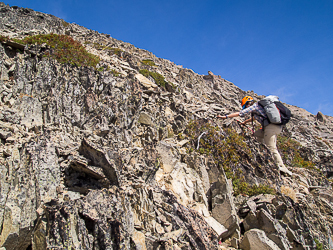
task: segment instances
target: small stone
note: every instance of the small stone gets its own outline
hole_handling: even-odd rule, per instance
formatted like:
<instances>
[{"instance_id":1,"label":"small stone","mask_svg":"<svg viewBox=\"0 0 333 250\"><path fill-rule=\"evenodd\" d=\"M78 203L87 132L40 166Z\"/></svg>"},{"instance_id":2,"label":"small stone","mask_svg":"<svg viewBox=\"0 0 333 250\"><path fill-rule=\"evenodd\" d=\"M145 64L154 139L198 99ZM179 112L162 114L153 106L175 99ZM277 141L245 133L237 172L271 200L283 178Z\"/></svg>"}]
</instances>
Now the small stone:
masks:
<instances>
[{"instance_id":1,"label":"small stone","mask_svg":"<svg viewBox=\"0 0 333 250\"><path fill-rule=\"evenodd\" d=\"M138 122L145 125L152 126L155 124L152 121L152 120L151 116L146 113L142 112L139 117Z\"/></svg>"}]
</instances>

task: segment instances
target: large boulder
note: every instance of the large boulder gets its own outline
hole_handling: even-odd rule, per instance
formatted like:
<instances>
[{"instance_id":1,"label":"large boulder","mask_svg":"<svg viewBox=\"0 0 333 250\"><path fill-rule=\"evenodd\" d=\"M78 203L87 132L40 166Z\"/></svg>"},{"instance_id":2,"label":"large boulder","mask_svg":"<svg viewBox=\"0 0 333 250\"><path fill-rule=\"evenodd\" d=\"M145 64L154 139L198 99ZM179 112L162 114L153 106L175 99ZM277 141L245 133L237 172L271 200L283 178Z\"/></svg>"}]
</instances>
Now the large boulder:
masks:
<instances>
[{"instance_id":1,"label":"large boulder","mask_svg":"<svg viewBox=\"0 0 333 250\"><path fill-rule=\"evenodd\" d=\"M280 250L280 248L271 240L267 237L264 231L257 229L251 229L245 233L243 238L240 242L240 248L244 250Z\"/></svg>"}]
</instances>

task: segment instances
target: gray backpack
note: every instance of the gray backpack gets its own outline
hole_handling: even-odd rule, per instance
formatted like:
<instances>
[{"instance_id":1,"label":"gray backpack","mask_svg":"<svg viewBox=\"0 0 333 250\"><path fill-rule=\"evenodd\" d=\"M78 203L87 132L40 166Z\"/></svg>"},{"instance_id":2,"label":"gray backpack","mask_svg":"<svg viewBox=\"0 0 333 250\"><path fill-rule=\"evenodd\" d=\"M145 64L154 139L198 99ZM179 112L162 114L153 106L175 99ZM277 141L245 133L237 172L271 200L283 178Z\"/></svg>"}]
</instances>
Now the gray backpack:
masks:
<instances>
[{"instance_id":1,"label":"gray backpack","mask_svg":"<svg viewBox=\"0 0 333 250\"><path fill-rule=\"evenodd\" d=\"M266 126L271 123L281 125L283 125L290 121L291 114L290 110L283 105L279 100L280 99L276 96L270 95L259 101L258 100L258 104L262 106L264 109L268 118L264 120L264 122L263 126Z\"/></svg>"}]
</instances>

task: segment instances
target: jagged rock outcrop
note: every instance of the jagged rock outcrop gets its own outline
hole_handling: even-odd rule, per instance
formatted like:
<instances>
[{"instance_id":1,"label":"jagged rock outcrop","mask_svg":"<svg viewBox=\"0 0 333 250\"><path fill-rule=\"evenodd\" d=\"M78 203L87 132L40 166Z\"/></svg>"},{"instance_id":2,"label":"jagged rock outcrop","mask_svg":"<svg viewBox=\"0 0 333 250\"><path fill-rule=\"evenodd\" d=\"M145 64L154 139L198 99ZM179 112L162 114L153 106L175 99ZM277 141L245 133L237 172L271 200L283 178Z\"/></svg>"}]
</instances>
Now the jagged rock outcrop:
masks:
<instances>
[{"instance_id":1,"label":"jagged rock outcrop","mask_svg":"<svg viewBox=\"0 0 333 250\"><path fill-rule=\"evenodd\" d=\"M315 249L321 244L327 249L333 249L332 235L333 225L333 197L331 184L333 168L332 141L333 118L320 113L315 116L300 108L290 105L293 116L283 135L299 143L297 155L288 154L285 160L293 176L284 176L279 173L267 148L250 136L250 131L240 127L232 119L225 122L216 120L216 114L240 110L239 100L248 93L258 100L262 97L250 91L246 92L211 72L205 77L166 60L155 57L152 53L75 24L70 24L54 16L0 3L0 35L10 39L0 43L0 169L1 173L0 198L0 246L7 249L226 249L234 248L253 249ZM195 138L195 149L190 151L193 140L185 131L192 119L214 124L225 138L228 134L226 129L231 127L239 134L245 134L244 139L251 150L239 147L233 148L241 157L223 168L212 155L200 152L200 139ZM14 41L30 35L52 33L70 36L84 45L86 50L101 59L97 67L79 67L69 64L63 64L50 57L43 56L49 49L45 44L23 45ZM239 174L250 185L268 185L275 190L275 194L247 195L235 195L235 184L230 173ZM141 74L143 69L160 74L165 80L163 87L153 77ZM296 158L313 162L314 166L305 168L292 162Z\"/></svg>"}]
</instances>

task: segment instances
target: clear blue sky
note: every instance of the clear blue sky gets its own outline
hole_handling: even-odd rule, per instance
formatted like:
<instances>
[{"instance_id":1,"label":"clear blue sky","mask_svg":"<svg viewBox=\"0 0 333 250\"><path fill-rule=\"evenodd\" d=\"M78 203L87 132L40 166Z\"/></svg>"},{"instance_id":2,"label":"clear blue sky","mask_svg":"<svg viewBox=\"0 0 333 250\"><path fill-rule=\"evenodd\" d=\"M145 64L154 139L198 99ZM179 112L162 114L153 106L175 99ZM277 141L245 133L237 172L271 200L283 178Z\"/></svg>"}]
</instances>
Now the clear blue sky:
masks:
<instances>
[{"instance_id":1,"label":"clear blue sky","mask_svg":"<svg viewBox=\"0 0 333 250\"><path fill-rule=\"evenodd\" d=\"M7 0L6 4L32 9L57 16L68 22L73 22L99 32L109 34L113 37L150 51L159 57L167 59L192 70L199 74L207 74L208 70L232 82L243 90L252 90L261 95L275 94L279 96L281 101L303 108L314 114L320 111L327 115L333 116L333 0L144 0L51 0Z\"/></svg>"}]
</instances>

